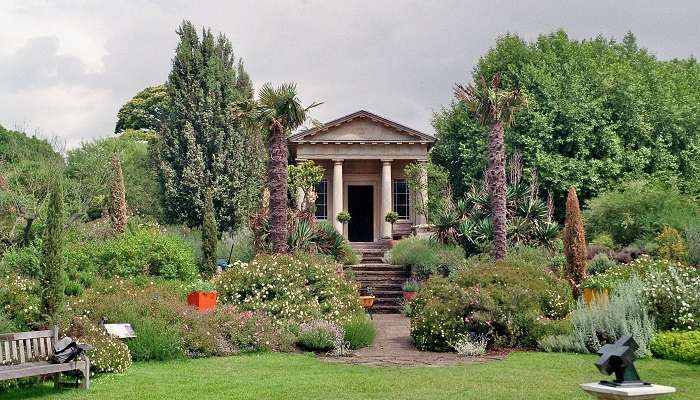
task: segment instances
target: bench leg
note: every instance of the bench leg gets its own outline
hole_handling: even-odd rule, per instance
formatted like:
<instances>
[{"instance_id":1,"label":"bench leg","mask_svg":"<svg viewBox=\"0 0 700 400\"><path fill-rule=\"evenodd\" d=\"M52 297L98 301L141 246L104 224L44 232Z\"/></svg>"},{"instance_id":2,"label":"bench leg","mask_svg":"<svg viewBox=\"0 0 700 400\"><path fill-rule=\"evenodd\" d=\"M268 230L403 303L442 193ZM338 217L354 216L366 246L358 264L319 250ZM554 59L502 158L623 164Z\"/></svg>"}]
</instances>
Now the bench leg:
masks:
<instances>
[{"instance_id":1,"label":"bench leg","mask_svg":"<svg viewBox=\"0 0 700 400\"><path fill-rule=\"evenodd\" d=\"M82 371L82 380L80 384L80 388L85 390L89 389L90 383L90 364L89 359L85 358L85 365L83 370Z\"/></svg>"},{"instance_id":2,"label":"bench leg","mask_svg":"<svg viewBox=\"0 0 700 400\"><path fill-rule=\"evenodd\" d=\"M59 373L54 374L54 385L55 389L60 389L61 383L60 384L61 375L62 375L59 371Z\"/></svg>"}]
</instances>

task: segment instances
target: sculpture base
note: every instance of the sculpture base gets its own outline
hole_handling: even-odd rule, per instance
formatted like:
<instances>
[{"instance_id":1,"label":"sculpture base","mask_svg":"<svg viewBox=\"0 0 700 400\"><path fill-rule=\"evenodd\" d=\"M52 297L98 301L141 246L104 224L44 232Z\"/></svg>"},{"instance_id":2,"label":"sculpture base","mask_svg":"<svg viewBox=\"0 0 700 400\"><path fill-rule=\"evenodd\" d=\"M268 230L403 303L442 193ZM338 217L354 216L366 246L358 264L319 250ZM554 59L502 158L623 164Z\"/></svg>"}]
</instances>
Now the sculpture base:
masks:
<instances>
[{"instance_id":1,"label":"sculpture base","mask_svg":"<svg viewBox=\"0 0 700 400\"><path fill-rule=\"evenodd\" d=\"M612 387L621 387L625 388L636 387L641 387L650 386L651 384L646 382L640 381L627 381L623 382L615 381L600 381L599 384Z\"/></svg>"},{"instance_id":2,"label":"sculpture base","mask_svg":"<svg viewBox=\"0 0 700 400\"><path fill-rule=\"evenodd\" d=\"M612 386L599 383L580 384L580 387L589 394L599 399L609 399L613 400L624 399L647 400L655 399L661 396L670 394L675 392L676 388L661 385L649 384L642 386L631 387L627 386Z\"/></svg>"}]
</instances>

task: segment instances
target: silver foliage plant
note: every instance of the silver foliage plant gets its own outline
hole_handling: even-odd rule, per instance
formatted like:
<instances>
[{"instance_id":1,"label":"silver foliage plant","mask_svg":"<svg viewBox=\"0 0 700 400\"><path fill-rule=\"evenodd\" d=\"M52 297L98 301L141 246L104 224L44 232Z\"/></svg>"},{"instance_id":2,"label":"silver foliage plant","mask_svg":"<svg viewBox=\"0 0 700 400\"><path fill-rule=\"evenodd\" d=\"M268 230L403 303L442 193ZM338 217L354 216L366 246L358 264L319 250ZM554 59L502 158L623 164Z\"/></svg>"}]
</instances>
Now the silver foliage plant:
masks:
<instances>
[{"instance_id":1,"label":"silver foliage plant","mask_svg":"<svg viewBox=\"0 0 700 400\"><path fill-rule=\"evenodd\" d=\"M633 278L615 287L608 304L594 304L588 307L579 301L577 308L572 314L573 331L569 334L563 335L547 336L540 340L539 345L542 350L552 352L566 352L593 353L606 343L611 343L625 335L631 335L639 345L637 352L637 357L651 357L649 345L654 335L656 328L655 320L650 314L641 294L644 286L640 278Z\"/></svg>"},{"instance_id":2,"label":"silver foliage plant","mask_svg":"<svg viewBox=\"0 0 700 400\"><path fill-rule=\"evenodd\" d=\"M479 335L472 333L466 334L468 335L462 334L457 335L457 340L449 343L459 355L468 356L479 356L485 354L488 341L487 337L483 335Z\"/></svg>"}]
</instances>

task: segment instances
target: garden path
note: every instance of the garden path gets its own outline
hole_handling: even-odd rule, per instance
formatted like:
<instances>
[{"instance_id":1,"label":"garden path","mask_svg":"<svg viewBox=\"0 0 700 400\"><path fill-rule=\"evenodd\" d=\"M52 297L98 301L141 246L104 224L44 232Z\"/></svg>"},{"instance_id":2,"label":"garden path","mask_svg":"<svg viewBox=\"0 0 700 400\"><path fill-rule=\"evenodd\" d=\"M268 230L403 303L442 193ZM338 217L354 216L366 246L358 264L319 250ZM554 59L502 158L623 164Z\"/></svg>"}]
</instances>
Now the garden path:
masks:
<instances>
[{"instance_id":1,"label":"garden path","mask_svg":"<svg viewBox=\"0 0 700 400\"><path fill-rule=\"evenodd\" d=\"M399 314L374 314L374 321L377 331L377 336L372 346L359 350L349 357L335 357L325 356L320 358L325 361L360 365L414 367L419 366L445 366L459 364L481 363L503 359L505 354L486 355L479 357L471 357L461 356L454 353L441 353L418 351L410 335L410 320Z\"/></svg>"}]
</instances>

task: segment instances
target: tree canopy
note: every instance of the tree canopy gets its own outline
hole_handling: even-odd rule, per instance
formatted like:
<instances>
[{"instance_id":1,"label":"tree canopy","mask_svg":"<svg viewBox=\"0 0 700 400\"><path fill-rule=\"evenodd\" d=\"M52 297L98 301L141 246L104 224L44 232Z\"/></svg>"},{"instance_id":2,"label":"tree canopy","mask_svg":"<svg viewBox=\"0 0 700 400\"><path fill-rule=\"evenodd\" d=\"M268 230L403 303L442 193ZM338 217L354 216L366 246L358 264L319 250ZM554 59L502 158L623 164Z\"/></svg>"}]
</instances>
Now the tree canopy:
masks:
<instances>
[{"instance_id":1,"label":"tree canopy","mask_svg":"<svg viewBox=\"0 0 700 400\"><path fill-rule=\"evenodd\" d=\"M666 61L659 61L645 49L639 48L633 35L629 33L619 42L601 37L580 41L570 39L564 31L540 36L535 42L527 42L516 35L505 35L479 61L473 72L473 79L501 72L503 89L520 90L528 96L529 106L517 112L517 123L505 133L507 152L521 151L526 170L537 168L543 189L554 192L558 215L562 216L567 187L577 186L581 201L589 199L602 191L613 188L623 180L650 176L677 185L687 193L700 194L700 104L700 66L694 58ZM486 160L486 133L472 113L461 103L454 102L435 114L433 124L437 132L438 142L432 151L432 161L448 169L456 194L462 195L473 182L481 180Z\"/></svg>"},{"instance_id":2,"label":"tree canopy","mask_svg":"<svg viewBox=\"0 0 700 400\"><path fill-rule=\"evenodd\" d=\"M253 91L251 81L240 59L235 57L231 43L224 35L214 36L209 29L204 29L200 38L195 27L185 20L177 31L179 39L166 88L170 101L169 112L156 140L156 159L159 178L162 185L166 215L170 221L196 226L201 224L206 190L213 189L213 201L216 212L215 218L222 230L232 228L244 220L259 203L264 171L265 155L261 130L258 126L245 123L249 119L234 110L237 104L245 102L252 103Z\"/></svg>"},{"instance_id":3,"label":"tree canopy","mask_svg":"<svg viewBox=\"0 0 700 400\"><path fill-rule=\"evenodd\" d=\"M148 87L138 92L135 96L122 106L118 112L115 133L120 133L126 130L145 130L158 131L169 112L169 108L170 100L165 85L158 85L156 86Z\"/></svg>"}]
</instances>

